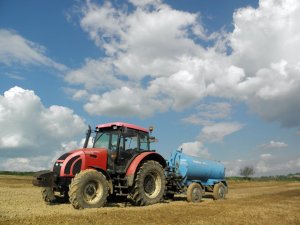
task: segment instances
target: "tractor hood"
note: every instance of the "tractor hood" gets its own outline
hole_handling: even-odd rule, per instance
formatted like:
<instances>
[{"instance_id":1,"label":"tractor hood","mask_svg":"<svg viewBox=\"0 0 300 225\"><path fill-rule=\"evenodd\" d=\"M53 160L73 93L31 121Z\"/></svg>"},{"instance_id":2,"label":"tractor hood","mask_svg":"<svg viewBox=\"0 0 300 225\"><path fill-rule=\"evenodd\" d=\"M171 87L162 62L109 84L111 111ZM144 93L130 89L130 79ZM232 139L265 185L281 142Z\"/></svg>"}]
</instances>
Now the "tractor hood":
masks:
<instances>
[{"instance_id":1,"label":"tractor hood","mask_svg":"<svg viewBox=\"0 0 300 225\"><path fill-rule=\"evenodd\" d=\"M53 168L53 172L55 172L58 176L63 177L73 177L82 170L84 170L90 168L101 169L106 170L107 154L107 150L103 148L82 148L80 149L76 149L64 154L58 158L54 164Z\"/></svg>"}]
</instances>

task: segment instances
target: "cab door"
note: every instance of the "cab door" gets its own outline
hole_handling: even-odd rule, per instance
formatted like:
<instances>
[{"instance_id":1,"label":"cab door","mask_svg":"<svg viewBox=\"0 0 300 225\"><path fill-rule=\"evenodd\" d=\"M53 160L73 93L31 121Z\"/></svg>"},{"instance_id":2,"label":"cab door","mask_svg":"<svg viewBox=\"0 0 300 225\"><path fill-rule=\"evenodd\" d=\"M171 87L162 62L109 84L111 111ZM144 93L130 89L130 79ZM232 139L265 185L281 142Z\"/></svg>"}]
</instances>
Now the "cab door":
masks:
<instances>
[{"instance_id":1,"label":"cab door","mask_svg":"<svg viewBox=\"0 0 300 225\"><path fill-rule=\"evenodd\" d=\"M117 154L119 147L119 134L116 132L112 132L110 138L110 143L108 149L108 159L107 168L108 172L113 173L115 173L116 169L116 162Z\"/></svg>"},{"instance_id":2,"label":"cab door","mask_svg":"<svg viewBox=\"0 0 300 225\"><path fill-rule=\"evenodd\" d=\"M107 149L107 171L110 173L115 173L115 166L117 155L118 150L119 146L119 132L117 131L105 130L100 132L96 135L93 147L96 148L103 148Z\"/></svg>"},{"instance_id":3,"label":"cab door","mask_svg":"<svg viewBox=\"0 0 300 225\"><path fill-rule=\"evenodd\" d=\"M120 137L120 141L118 154L117 163L117 171L120 173L124 173L127 166L135 156L139 154L140 150L139 145L139 137L138 132L132 129L127 129L126 132L123 132Z\"/></svg>"}]
</instances>

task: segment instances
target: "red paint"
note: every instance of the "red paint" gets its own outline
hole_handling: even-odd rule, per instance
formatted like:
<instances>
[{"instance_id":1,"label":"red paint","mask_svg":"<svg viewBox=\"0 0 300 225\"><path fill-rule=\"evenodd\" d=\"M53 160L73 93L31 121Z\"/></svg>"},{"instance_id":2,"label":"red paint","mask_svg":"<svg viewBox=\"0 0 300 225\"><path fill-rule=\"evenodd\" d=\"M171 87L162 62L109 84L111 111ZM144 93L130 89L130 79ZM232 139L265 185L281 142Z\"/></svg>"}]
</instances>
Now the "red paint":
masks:
<instances>
[{"instance_id":1,"label":"red paint","mask_svg":"<svg viewBox=\"0 0 300 225\"><path fill-rule=\"evenodd\" d=\"M102 148L88 148L84 149L81 149L70 151L71 154L63 161L63 164L60 171L60 176L63 177L74 177L75 175L76 174L72 174L73 168L76 162L81 159L82 160L81 169L82 170L89 169L87 168L93 167L100 168L104 170L108 169L107 168L107 150ZM70 169L71 174L65 174L65 168L69 160L77 156L81 156L73 162ZM55 162L60 162L63 160L59 160Z\"/></svg>"},{"instance_id":2,"label":"red paint","mask_svg":"<svg viewBox=\"0 0 300 225\"><path fill-rule=\"evenodd\" d=\"M107 150L103 148L86 148L88 149L84 149L85 156L85 160L82 164L82 168L84 169L88 169L89 167L93 167L100 168L106 171L107 167ZM96 158L94 157L92 156L96 156Z\"/></svg>"},{"instance_id":3,"label":"red paint","mask_svg":"<svg viewBox=\"0 0 300 225\"><path fill-rule=\"evenodd\" d=\"M148 132L148 130L142 127L132 124L121 122L112 122L114 123L109 123L97 125L96 127L99 128L106 128L114 126L123 127L131 128L132 129L139 130L145 132L149 133Z\"/></svg>"},{"instance_id":4,"label":"red paint","mask_svg":"<svg viewBox=\"0 0 300 225\"><path fill-rule=\"evenodd\" d=\"M134 159L128 169L127 168L126 176L129 176L135 174L137 168L140 162L147 156L153 154L158 154L154 152L143 152Z\"/></svg>"}]
</instances>

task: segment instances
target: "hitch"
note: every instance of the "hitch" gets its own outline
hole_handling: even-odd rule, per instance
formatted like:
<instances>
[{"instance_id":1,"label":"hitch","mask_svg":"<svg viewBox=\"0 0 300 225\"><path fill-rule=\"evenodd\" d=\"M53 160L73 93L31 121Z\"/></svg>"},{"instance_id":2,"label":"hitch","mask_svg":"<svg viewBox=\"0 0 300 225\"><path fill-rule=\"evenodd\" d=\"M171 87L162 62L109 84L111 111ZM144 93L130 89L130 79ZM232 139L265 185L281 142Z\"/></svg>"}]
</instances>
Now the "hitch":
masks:
<instances>
[{"instance_id":1,"label":"hitch","mask_svg":"<svg viewBox=\"0 0 300 225\"><path fill-rule=\"evenodd\" d=\"M55 182L57 177L57 174L54 172L47 170L42 170L44 171L39 171L35 173L33 178L32 183L34 186L43 187L54 187L56 186Z\"/></svg>"}]
</instances>

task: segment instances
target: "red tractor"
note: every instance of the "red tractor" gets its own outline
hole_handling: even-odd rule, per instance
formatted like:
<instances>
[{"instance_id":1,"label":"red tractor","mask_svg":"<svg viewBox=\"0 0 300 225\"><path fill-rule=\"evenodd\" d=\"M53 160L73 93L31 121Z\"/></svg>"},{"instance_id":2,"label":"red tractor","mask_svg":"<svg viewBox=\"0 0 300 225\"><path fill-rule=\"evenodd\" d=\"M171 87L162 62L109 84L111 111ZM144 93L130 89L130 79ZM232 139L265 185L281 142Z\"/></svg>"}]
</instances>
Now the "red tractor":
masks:
<instances>
[{"instance_id":1,"label":"red tractor","mask_svg":"<svg viewBox=\"0 0 300 225\"><path fill-rule=\"evenodd\" d=\"M154 138L150 136L152 129L148 130L138 126L121 122L98 125L93 132L90 127L87 132L85 143L82 149L74 150L64 154L56 160L52 171L41 171L36 173L33 183L36 186L42 187L42 195L45 202L50 203L69 201L75 209L86 208L94 208L103 206L106 202L108 196L129 196L135 205L147 205L159 202L162 198L164 194L166 183L164 169L167 165L166 161L161 155L150 149L150 143ZM87 148L91 133L95 133L93 140L93 148Z\"/></svg>"}]
</instances>

